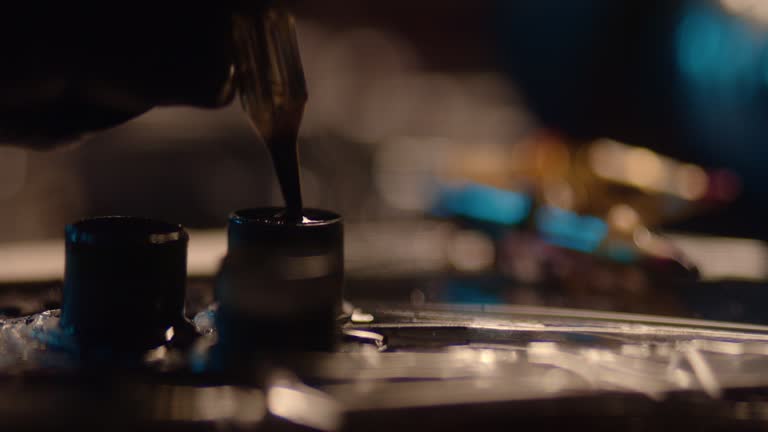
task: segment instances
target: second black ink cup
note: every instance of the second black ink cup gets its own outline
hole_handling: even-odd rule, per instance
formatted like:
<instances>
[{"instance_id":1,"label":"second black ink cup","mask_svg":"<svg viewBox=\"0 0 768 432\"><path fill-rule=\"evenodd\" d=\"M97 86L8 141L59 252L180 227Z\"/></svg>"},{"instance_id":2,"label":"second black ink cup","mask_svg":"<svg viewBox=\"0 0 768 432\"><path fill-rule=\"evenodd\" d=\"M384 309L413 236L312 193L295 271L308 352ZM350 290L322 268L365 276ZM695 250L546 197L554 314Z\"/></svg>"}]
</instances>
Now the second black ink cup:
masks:
<instances>
[{"instance_id":1,"label":"second black ink cup","mask_svg":"<svg viewBox=\"0 0 768 432\"><path fill-rule=\"evenodd\" d=\"M220 346L226 350L242 352L307 351L326 351L332 349L337 338L337 321L341 308L344 275L343 262L343 225L341 216L330 211L305 208L302 222L283 218L282 208L268 207L239 210L230 215L228 227L228 252L217 281L216 293L219 304L217 319Z\"/></svg>"}]
</instances>

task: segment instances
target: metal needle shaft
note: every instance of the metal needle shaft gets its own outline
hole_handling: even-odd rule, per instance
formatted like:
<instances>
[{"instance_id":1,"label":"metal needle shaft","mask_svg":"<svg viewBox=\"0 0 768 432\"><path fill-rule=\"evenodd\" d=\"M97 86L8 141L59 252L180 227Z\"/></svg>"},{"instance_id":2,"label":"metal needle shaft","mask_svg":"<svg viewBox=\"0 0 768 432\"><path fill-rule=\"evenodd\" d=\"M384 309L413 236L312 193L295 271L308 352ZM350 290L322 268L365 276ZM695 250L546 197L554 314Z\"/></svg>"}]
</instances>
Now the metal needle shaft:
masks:
<instances>
[{"instance_id":1,"label":"metal needle shaft","mask_svg":"<svg viewBox=\"0 0 768 432\"><path fill-rule=\"evenodd\" d=\"M235 15L233 29L237 59L236 70L241 102L252 124L270 150L274 166L286 205L286 217L302 221L302 205L297 138L307 98L306 84L297 42L294 18L283 10L272 7L256 19L246 15Z\"/></svg>"}]
</instances>

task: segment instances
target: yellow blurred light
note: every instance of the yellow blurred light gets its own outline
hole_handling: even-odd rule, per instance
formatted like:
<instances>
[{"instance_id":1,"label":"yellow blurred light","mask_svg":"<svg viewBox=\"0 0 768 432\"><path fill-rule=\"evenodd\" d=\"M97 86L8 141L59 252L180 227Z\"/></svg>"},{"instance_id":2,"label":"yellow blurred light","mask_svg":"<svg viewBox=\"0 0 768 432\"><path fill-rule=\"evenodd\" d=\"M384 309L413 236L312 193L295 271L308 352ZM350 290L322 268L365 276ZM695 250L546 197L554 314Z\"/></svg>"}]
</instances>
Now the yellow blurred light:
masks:
<instances>
[{"instance_id":1,"label":"yellow blurred light","mask_svg":"<svg viewBox=\"0 0 768 432\"><path fill-rule=\"evenodd\" d=\"M692 164L684 164L670 158L665 157L645 148L632 146L619 142L607 139L601 139L594 142L590 148L588 154L590 167L595 174L604 179L636 187L651 192L669 194L690 201L702 199L709 189L709 176L702 168Z\"/></svg>"},{"instance_id":2,"label":"yellow blurred light","mask_svg":"<svg viewBox=\"0 0 768 432\"><path fill-rule=\"evenodd\" d=\"M685 199L693 201L703 198L707 191L709 182L708 174L701 168L691 164L683 164L677 169L676 178L676 190L679 195Z\"/></svg>"},{"instance_id":3,"label":"yellow blurred light","mask_svg":"<svg viewBox=\"0 0 768 432\"><path fill-rule=\"evenodd\" d=\"M664 178L665 171L663 162L659 156L650 150L643 148L633 148L627 152L623 162L623 167L625 171L627 181L632 184L642 188L653 189L657 190L661 189Z\"/></svg>"},{"instance_id":4,"label":"yellow blurred light","mask_svg":"<svg viewBox=\"0 0 768 432\"><path fill-rule=\"evenodd\" d=\"M616 204L608 211L607 219L610 225L617 230L624 233L633 233L641 222L639 214L630 206L626 204Z\"/></svg>"},{"instance_id":5,"label":"yellow blurred light","mask_svg":"<svg viewBox=\"0 0 768 432\"><path fill-rule=\"evenodd\" d=\"M267 396L267 408L272 415L289 420L293 423L314 429L326 431L337 430L341 419L340 407L337 402L324 393L302 385L285 385L281 383L268 389Z\"/></svg>"},{"instance_id":6,"label":"yellow blurred light","mask_svg":"<svg viewBox=\"0 0 768 432\"><path fill-rule=\"evenodd\" d=\"M727 12L738 15L751 20L757 21L763 24L768 24L768 3L764 0L720 0L721 5Z\"/></svg>"},{"instance_id":7,"label":"yellow blurred light","mask_svg":"<svg viewBox=\"0 0 768 432\"><path fill-rule=\"evenodd\" d=\"M594 142L590 147L588 153L590 167L595 174L604 178L614 179L621 176L616 163L618 158L621 153L621 149L620 144L615 141L607 139L601 139Z\"/></svg>"}]
</instances>

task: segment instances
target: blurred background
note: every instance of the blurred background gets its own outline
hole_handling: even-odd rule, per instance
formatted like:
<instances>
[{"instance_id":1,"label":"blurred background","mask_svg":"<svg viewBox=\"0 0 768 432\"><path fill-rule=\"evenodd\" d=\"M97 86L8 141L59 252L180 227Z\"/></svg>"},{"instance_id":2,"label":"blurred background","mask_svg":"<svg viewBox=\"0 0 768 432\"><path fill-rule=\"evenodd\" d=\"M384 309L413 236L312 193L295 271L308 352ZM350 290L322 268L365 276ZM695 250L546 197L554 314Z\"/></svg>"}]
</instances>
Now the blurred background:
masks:
<instances>
[{"instance_id":1,"label":"blurred background","mask_svg":"<svg viewBox=\"0 0 768 432\"><path fill-rule=\"evenodd\" d=\"M765 171L768 152L768 3L761 0L623 1L494 0L361 2L352 0L296 1L300 43L310 95L300 140L305 203L343 213L347 222L348 295L406 302L510 303L677 315L723 320L768 323L760 309L768 276ZM210 274L223 248L222 229L231 210L282 202L267 154L237 102L225 109L159 108L115 129L94 136L82 145L50 153L0 146L0 280L47 278L40 260L22 263L20 251L42 252L48 243L60 245L64 225L82 217L112 214L141 215L180 223L192 229L192 274ZM54 249L52 272L61 267Z\"/></svg>"}]
</instances>

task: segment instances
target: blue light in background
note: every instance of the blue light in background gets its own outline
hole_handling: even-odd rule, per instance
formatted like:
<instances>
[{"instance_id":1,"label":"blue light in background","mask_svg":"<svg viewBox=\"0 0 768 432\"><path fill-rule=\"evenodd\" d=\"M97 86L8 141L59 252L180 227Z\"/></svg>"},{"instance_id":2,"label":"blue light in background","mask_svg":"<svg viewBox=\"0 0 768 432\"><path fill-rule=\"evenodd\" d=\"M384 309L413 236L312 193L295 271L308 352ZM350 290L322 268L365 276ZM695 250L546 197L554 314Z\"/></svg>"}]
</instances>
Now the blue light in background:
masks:
<instances>
[{"instance_id":1,"label":"blue light in background","mask_svg":"<svg viewBox=\"0 0 768 432\"><path fill-rule=\"evenodd\" d=\"M765 92L768 88L768 30L742 15L728 13L714 1L690 0L684 3L673 41L673 46L681 94L681 118L690 135L685 141L700 157L722 166L727 166L740 172L747 184L763 184L766 157L756 149L762 148L768 134L765 124L766 112Z\"/></svg>"},{"instance_id":2,"label":"blue light in background","mask_svg":"<svg viewBox=\"0 0 768 432\"><path fill-rule=\"evenodd\" d=\"M594 252L608 233L607 224L599 218L591 216L581 216L572 212L552 207L541 207L536 214L536 225L538 229L544 236L546 240L554 244L567 248L589 253Z\"/></svg>"},{"instance_id":3,"label":"blue light in background","mask_svg":"<svg viewBox=\"0 0 768 432\"><path fill-rule=\"evenodd\" d=\"M448 187L444 186L440 188L436 202L433 208L433 213L439 216L448 217L459 216L476 220L506 225L515 225L520 223L529 215L532 203L530 198L522 193L476 184L468 184L456 187Z\"/></svg>"},{"instance_id":4,"label":"blue light in background","mask_svg":"<svg viewBox=\"0 0 768 432\"><path fill-rule=\"evenodd\" d=\"M699 4L690 8L680 24L677 35L677 51L678 65L682 74L688 79L691 85L726 90L718 93L717 97L752 98L752 93L761 83L762 77L759 53L763 50L762 39L752 27L741 19L726 14L709 6Z\"/></svg>"}]
</instances>

